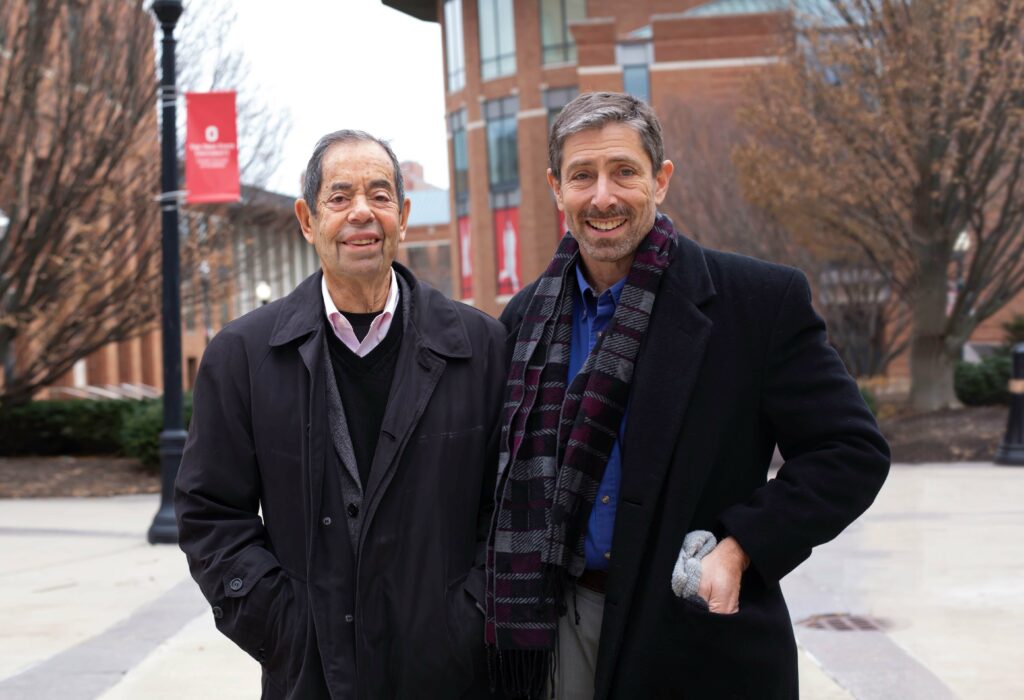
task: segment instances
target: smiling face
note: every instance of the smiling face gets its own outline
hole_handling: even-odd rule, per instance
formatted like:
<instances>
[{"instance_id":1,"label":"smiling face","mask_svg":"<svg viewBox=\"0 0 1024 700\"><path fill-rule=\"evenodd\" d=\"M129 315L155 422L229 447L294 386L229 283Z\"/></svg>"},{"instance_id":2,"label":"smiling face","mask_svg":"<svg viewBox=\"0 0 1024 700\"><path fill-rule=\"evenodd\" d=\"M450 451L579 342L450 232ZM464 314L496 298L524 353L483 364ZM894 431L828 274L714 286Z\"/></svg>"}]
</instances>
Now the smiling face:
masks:
<instances>
[{"instance_id":1,"label":"smiling face","mask_svg":"<svg viewBox=\"0 0 1024 700\"><path fill-rule=\"evenodd\" d=\"M627 274L638 245L654 225L657 207L664 199L673 169L671 161L664 161L656 173L636 131L626 124L610 123L598 129L588 129L569 136L563 145L560 182L548 169L548 180L572 234L579 244L585 269L591 282L607 279L613 284Z\"/></svg>"},{"instance_id":2,"label":"smiling face","mask_svg":"<svg viewBox=\"0 0 1024 700\"><path fill-rule=\"evenodd\" d=\"M296 200L295 211L306 240L316 247L332 297L340 310L363 311L366 304L357 300L370 298L373 307L385 300L390 284L390 270L399 242L405 238L410 203L408 199L399 207L394 179L394 167L383 148L374 142L354 141L337 143L329 148L323 158L321 183L314 214L303 199Z\"/></svg>"}]
</instances>

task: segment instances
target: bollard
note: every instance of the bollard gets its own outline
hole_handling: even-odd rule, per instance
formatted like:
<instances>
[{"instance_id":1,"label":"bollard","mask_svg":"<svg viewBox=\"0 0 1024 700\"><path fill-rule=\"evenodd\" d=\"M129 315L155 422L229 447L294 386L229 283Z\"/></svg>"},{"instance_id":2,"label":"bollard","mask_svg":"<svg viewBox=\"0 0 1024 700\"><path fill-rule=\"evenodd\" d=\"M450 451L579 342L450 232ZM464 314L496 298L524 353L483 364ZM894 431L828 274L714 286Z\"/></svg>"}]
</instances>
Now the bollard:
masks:
<instances>
[{"instance_id":1,"label":"bollard","mask_svg":"<svg viewBox=\"0 0 1024 700\"><path fill-rule=\"evenodd\" d=\"M1006 465L1024 465L1024 342L1014 346L1012 353L1012 376L1009 383L1010 401L1010 409L1006 434L996 456L996 463Z\"/></svg>"}]
</instances>

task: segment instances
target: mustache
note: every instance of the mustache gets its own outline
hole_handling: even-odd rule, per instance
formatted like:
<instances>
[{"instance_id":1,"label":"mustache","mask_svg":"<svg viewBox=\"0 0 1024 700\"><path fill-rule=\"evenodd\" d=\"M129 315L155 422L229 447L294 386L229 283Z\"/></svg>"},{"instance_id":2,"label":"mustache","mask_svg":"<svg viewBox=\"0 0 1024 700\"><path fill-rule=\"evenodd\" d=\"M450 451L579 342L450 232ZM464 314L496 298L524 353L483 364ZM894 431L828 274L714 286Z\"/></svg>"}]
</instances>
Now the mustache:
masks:
<instances>
[{"instance_id":1,"label":"mustache","mask_svg":"<svg viewBox=\"0 0 1024 700\"><path fill-rule=\"evenodd\" d=\"M622 205L616 205L603 211L595 207L589 208L580 213L581 218L628 218L630 211L628 208Z\"/></svg>"}]
</instances>

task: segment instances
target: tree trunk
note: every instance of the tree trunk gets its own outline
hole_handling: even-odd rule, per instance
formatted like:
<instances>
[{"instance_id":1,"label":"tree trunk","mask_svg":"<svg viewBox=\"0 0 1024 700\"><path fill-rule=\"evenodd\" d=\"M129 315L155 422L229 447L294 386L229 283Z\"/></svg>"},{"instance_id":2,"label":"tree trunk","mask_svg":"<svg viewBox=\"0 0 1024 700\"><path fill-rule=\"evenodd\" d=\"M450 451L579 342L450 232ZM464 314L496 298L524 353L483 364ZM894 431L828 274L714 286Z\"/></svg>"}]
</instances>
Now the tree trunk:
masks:
<instances>
[{"instance_id":1,"label":"tree trunk","mask_svg":"<svg viewBox=\"0 0 1024 700\"><path fill-rule=\"evenodd\" d=\"M945 265L922 265L920 280L913 303L913 323L910 360L911 379L910 406L914 412L927 412L960 405L954 390L954 370L958 352L951 348L946 336L947 322L946 313L948 284Z\"/></svg>"}]
</instances>

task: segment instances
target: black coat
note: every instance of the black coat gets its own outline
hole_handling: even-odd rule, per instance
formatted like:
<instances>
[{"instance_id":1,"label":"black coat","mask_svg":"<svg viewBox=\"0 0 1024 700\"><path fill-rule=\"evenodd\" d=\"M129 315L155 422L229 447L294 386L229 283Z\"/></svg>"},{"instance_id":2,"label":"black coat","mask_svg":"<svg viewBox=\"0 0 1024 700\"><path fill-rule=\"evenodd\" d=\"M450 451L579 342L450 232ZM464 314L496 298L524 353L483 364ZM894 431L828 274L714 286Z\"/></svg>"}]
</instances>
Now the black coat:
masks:
<instances>
[{"instance_id":1,"label":"black coat","mask_svg":"<svg viewBox=\"0 0 1024 700\"><path fill-rule=\"evenodd\" d=\"M596 698L788 699L798 697L796 645L779 580L810 555L812 547L832 539L870 505L887 475L890 450L836 352L827 344L824 324L811 307L808 283L798 270L705 249L680 236L659 288L632 382L628 422L622 444L622 477L596 669ZM674 596L669 582L685 533L700 529L735 537L752 560L742 582L738 614L716 615ZM502 318L514 339L533 286L511 301ZM786 462L776 478L765 483L776 443Z\"/></svg>"},{"instance_id":2,"label":"black coat","mask_svg":"<svg viewBox=\"0 0 1024 700\"><path fill-rule=\"evenodd\" d=\"M341 467L327 425L323 340L325 325L319 271L286 297L230 323L213 339L202 360L194 392L194 412L176 486L176 506L181 542L193 575L210 604L219 629L263 665L263 698L450 698L487 696L486 662L483 653L484 546L492 507L501 393L505 381L504 331L499 323L479 311L451 301L396 266L410 293L403 296L404 334L378 445L362 504L364 512L358 557L353 554L337 472Z\"/></svg>"}]
</instances>

